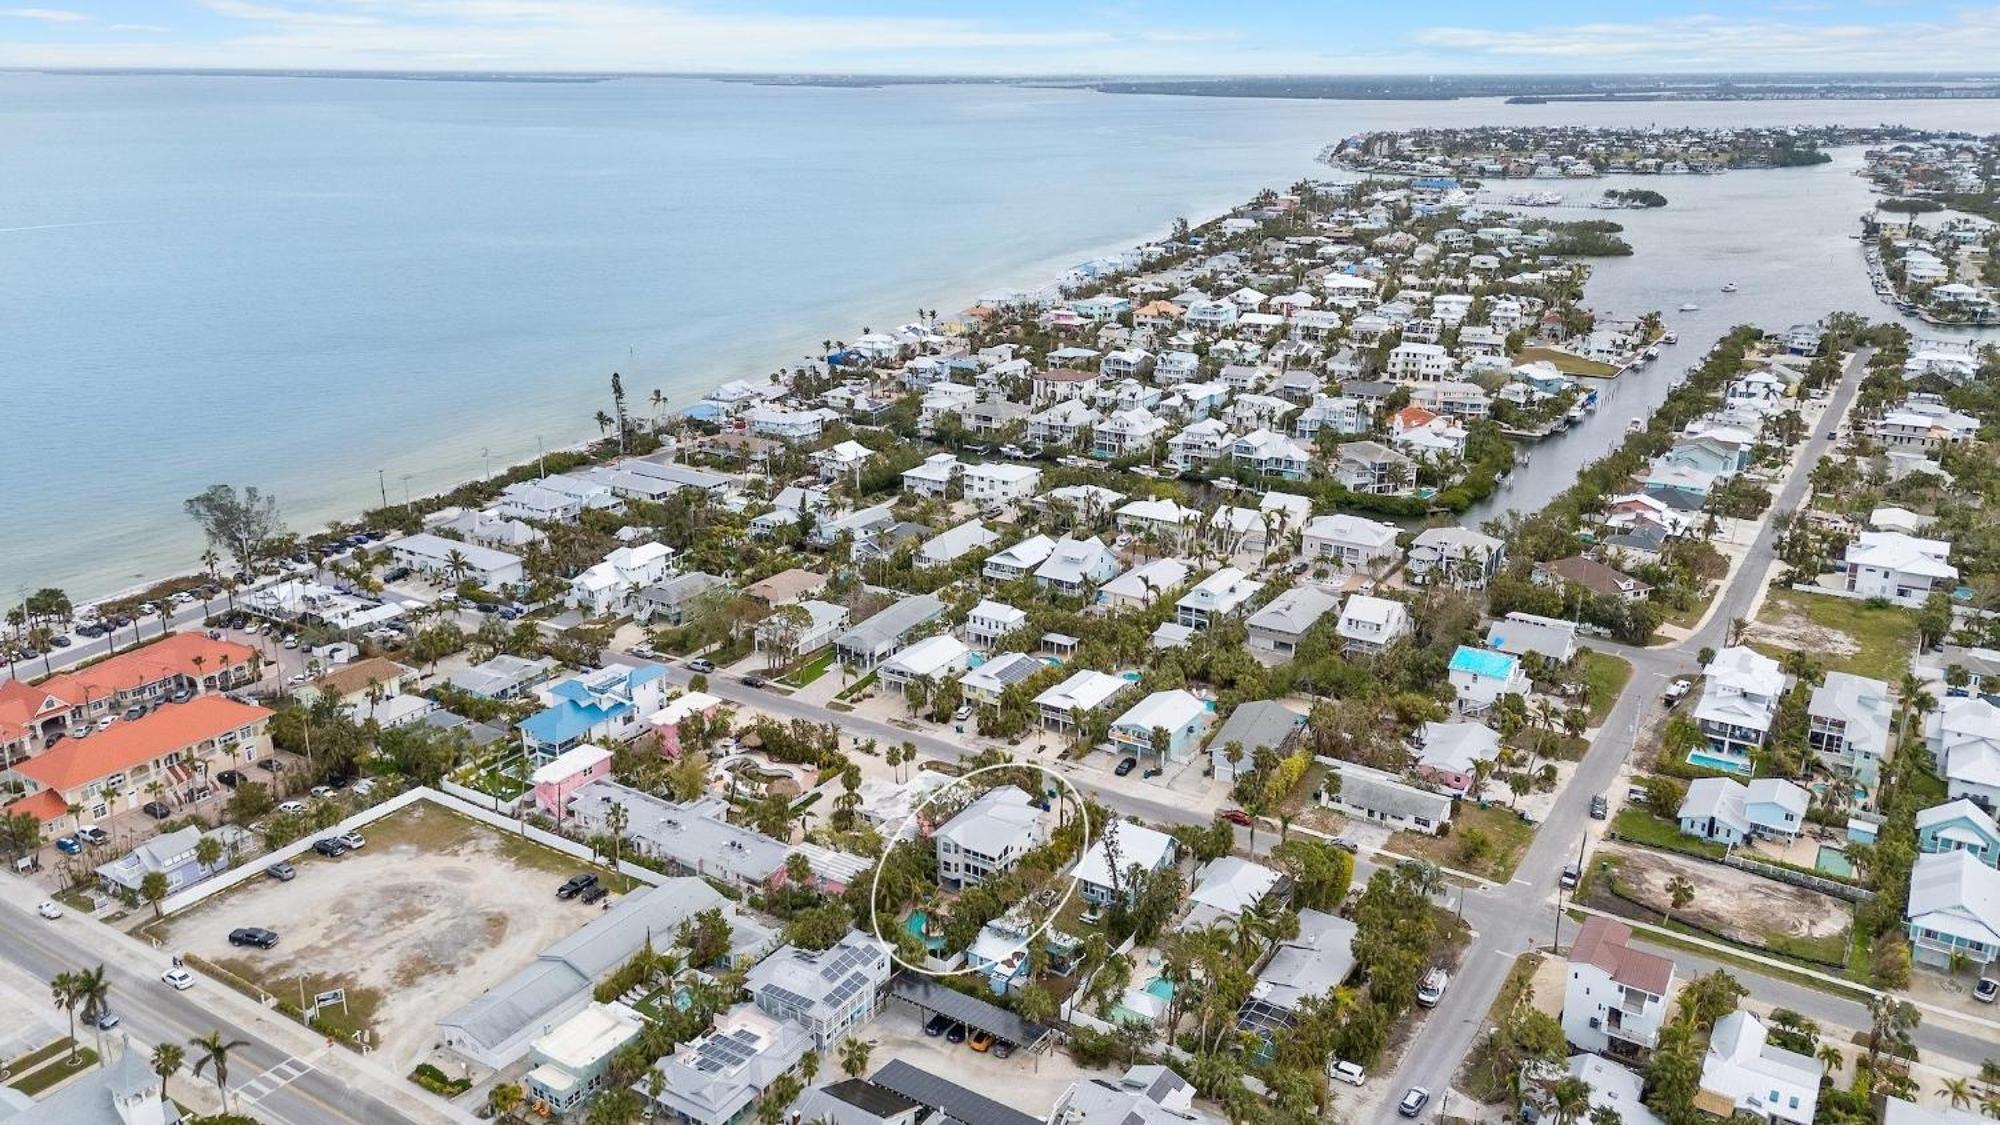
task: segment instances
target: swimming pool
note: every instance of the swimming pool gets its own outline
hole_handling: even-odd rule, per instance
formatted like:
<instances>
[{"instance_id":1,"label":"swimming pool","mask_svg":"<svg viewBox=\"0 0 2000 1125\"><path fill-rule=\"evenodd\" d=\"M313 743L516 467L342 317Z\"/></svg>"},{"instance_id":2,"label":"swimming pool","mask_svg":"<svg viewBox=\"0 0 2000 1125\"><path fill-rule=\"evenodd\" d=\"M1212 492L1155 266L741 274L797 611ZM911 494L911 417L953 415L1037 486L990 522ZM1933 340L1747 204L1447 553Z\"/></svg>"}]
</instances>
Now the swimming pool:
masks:
<instances>
[{"instance_id":1,"label":"swimming pool","mask_svg":"<svg viewBox=\"0 0 2000 1125\"><path fill-rule=\"evenodd\" d=\"M1699 750L1689 752L1686 760L1690 765L1749 776L1754 770L1749 761Z\"/></svg>"},{"instance_id":2,"label":"swimming pool","mask_svg":"<svg viewBox=\"0 0 2000 1125\"><path fill-rule=\"evenodd\" d=\"M906 920L905 927L908 932L925 943L927 948L934 951L942 948L944 941L943 935L930 936L926 934L927 917L925 911L920 910L912 912Z\"/></svg>"},{"instance_id":3,"label":"swimming pool","mask_svg":"<svg viewBox=\"0 0 2000 1125\"><path fill-rule=\"evenodd\" d=\"M1841 848L1828 844L1820 844L1815 866L1820 870L1841 878L1852 878L1854 871L1852 863Z\"/></svg>"},{"instance_id":4,"label":"swimming pool","mask_svg":"<svg viewBox=\"0 0 2000 1125\"><path fill-rule=\"evenodd\" d=\"M1156 977L1145 986L1145 991L1163 1000L1172 1000L1175 993L1175 987L1172 981L1164 977Z\"/></svg>"}]
</instances>

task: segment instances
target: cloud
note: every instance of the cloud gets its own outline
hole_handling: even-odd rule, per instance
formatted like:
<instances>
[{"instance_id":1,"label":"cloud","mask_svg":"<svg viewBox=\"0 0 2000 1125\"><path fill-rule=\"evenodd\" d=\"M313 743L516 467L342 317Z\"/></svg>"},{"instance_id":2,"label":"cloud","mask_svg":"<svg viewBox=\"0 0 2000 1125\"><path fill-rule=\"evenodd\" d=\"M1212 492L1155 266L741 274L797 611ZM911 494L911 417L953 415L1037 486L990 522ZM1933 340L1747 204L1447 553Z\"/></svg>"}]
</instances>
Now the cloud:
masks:
<instances>
[{"instance_id":1,"label":"cloud","mask_svg":"<svg viewBox=\"0 0 2000 1125\"><path fill-rule=\"evenodd\" d=\"M108 30L114 32L160 34L169 33L171 29L160 25L129 23L119 23L109 25Z\"/></svg>"},{"instance_id":2,"label":"cloud","mask_svg":"<svg viewBox=\"0 0 2000 1125\"><path fill-rule=\"evenodd\" d=\"M2000 10L1966 9L1947 20L1890 22L1885 24L1823 23L1697 15L1646 21L1592 23L1524 29L1435 27L1418 30L1410 37L1417 45L1478 59L1559 60L1585 72L1610 63L1642 62L1650 69L1845 70L1891 70L1988 69L2000 54Z\"/></svg>"},{"instance_id":3,"label":"cloud","mask_svg":"<svg viewBox=\"0 0 2000 1125\"><path fill-rule=\"evenodd\" d=\"M56 24L90 23L96 18L84 12L61 9L35 8L0 8L0 16Z\"/></svg>"}]
</instances>

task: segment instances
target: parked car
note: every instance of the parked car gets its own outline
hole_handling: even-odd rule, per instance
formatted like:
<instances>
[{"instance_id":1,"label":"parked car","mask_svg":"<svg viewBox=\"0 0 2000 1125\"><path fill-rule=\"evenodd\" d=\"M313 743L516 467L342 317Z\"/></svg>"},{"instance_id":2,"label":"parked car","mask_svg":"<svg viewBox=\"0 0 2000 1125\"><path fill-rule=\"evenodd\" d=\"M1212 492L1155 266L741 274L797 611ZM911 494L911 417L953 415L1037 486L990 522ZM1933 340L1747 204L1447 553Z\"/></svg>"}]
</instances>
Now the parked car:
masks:
<instances>
[{"instance_id":1,"label":"parked car","mask_svg":"<svg viewBox=\"0 0 2000 1125\"><path fill-rule=\"evenodd\" d=\"M1114 769L1115 775L1121 777L1129 775L1138 765L1137 758L1128 756L1120 761Z\"/></svg>"},{"instance_id":2,"label":"parked car","mask_svg":"<svg viewBox=\"0 0 2000 1125\"><path fill-rule=\"evenodd\" d=\"M716 667L713 662L705 658L697 658L687 661L687 666L691 671L705 674L714 672Z\"/></svg>"},{"instance_id":3,"label":"parked car","mask_svg":"<svg viewBox=\"0 0 2000 1125\"><path fill-rule=\"evenodd\" d=\"M296 868L290 863L281 861L267 866L265 871L268 876L279 881L290 881L296 877Z\"/></svg>"},{"instance_id":4,"label":"parked car","mask_svg":"<svg viewBox=\"0 0 2000 1125\"><path fill-rule=\"evenodd\" d=\"M1669 685L1663 698L1668 707L1672 707L1678 704L1692 689L1692 681L1686 678L1673 680Z\"/></svg>"},{"instance_id":5,"label":"parked car","mask_svg":"<svg viewBox=\"0 0 2000 1125\"><path fill-rule=\"evenodd\" d=\"M331 797L334 792L333 787L326 785L313 786L309 792L310 796L316 799L327 798Z\"/></svg>"},{"instance_id":6,"label":"parked car","mask_svg":"<svg viewBox=\"0 0 2000 1125\"><path fill-rule=\"evenodd\" d=\"M586 888L578 895L579 901L585 904L593 904L605 898L609 893L608 889L602 882L597 882Z\"/></svg>"},{"instance_id":7,"label":"parked car","mask_svg":"<svg viewBox=\"0 0 2000 1125\"><path fill-rule=\"evenodd\" d=\"M1581 872L1578 866L1573 863L1565 866L1559 878L1559 888L1566 890L1572 889L1580 882Z\"/></svg>"},{"instance_id":8,"label":"parked car","mask_svg":"<svg viewBox=\"0 0 2000 1125\"><path fill-rule=\"evenodd\" d=\"M1329 1078L1357 1087L1363 1085L1366 1079L1365 1071L1360 1065L1342 1060L1334 1060L1329 1067Z\"/></svg>"},{"instance_id":9,"label":"parked car","mask_svg":"<svg viewBox=\"0 0 2000 1125\"><path fill-rule=\"evenodd\" d=\"M1604 795L1600 794L1591 798L1589 815L1593 820L1607 820L1609 813L1608 799Z\"/></svg>"},{"instance_id":10,"label":"parked car","mask_svg":"<svg viewBox=\"0 0 2000 1125\"><path fill-rule=\"evenodd\" d=\"M1981 977L1976 983L1973 994L1975 999L1982 1003L1995 1003L1996 999L2000 999L2000 980L1990 977Z\"/></svg>"},{"instance_id":11,"label":"parked car","mask_svg":"<svg viewBox=\"0 0 2000 1125\"><path fill-rule=\"evenodd\" d=\"M278 934L274 931L260 927L245 927L232 930L227 937L231 946L253 946L267 950L275 947L278 942Z\"/></svg>"},{"instance_id":12,"label":"parked car","mask_svg":"<svg viewBox=\"0 0 2000 1125\"><path fill-rule=\"evenodd\" d=\"M946 1041L953 1044L963 1043L967 1039L968 1030L964 1024L954 1022L945 1034Z\"/></svg>"},{"instance_id":13,"label":"parked car","mask_svg":"<svg viewBox=\"0 0 2000 1125\"><path fill-rule=\"evenodd\" d=\"M940 1037L952 1026L952 1022L948 1017L941 1014L936 1014L923 1026L924 1034L929 1037Z\"/></svg>"},{"instance_id":14,"label":"parked car","mask_svg":"<svg viewBox=\"0 0 2000 1125\"><path fill-rule=\"evenodd\" d=\"M995 1058L1004 1059L1011 1057L1014 1048L1012 1043L1003 1039L995 1040L991 1053Z\"/></svg>"},{"instance_id":15,"label":"parked car","mask_svg":"<svg viewBox=\"0 0 2000 1125\"><path fill-rule=\"evenodd\" d=\"M244 782L245 777L238 771L232 769L221 771L215 775L215 781L224 788L235 789Z\"/></svg>"},{"instance_id":16,"label":"parked car","mask_svg":"<svg viewBox=\"0 0 2000 1125\"><path fill-rule=\"evenodd\" d=\"M156 820L163 820L172 816L172 808L163 802L156 800L149 802L142 806L142 811Z\"/></svg>"},{"instance_id":17,"label":"parked car","mask_svg":"<svg viewBox=\"0 0 2000 1125\"><path fill-rule=\"evenodd\" d=\"M1339 836L1328 841L1334 846L1340 848L1352 854L1358 854L1358 844L1350 838Z\"/></svg>"},{"instance_id":18,"label":"parked car","mask_svg":"<svg viewBox=\"0 0 2000 1125\"><path fill-rule=\"evenodd\" d=\"M282 772L285 767L282 761L274 757L268 757L256 763L258 767L273 773Z\"/></svg>"},{"instance_id":19,"label":"parked car","mask_svg":"<svg viewBox=\"0 0 2000 1125\"><path fill-rule=\"evenodd\" d=\"M326 837L315 841L311 849L320 855L332 858L340 856L349 850L346 844L337 837Z\"/></svg>"},{"instance_id":20,"label":"parked car","mask_svg":"<svg viewBox=\"0 0 2000 1125\"><path fill-rule=\"evenodd\" d=\"M59 905L52 900L45 900L37 905L37 912L42 918L52 920L61 918L64 912Z\"/></svg>"},{"instance_id":21,"label":"parked car","mask_svg":"<svg viewBox=\"0 0 2000 1125\"><path fill-rule=\"evenodd\" d=\"M753 675L747 675L742 678L742 682L745 687L756 689L761 689L767 686L768 681L762 677Z\"/></svg>"},{"instance_id":22,"label":"parked car","mask_svg":"<svg viewBox=\"0 0 2000 1125\"><path fill-rule=\"evenodd\" d=\"M183 688L172 693L169 697L169 702L179 704L187 702L194 696L190 690Z\"/></svg>"},{"instance_id":23,"label":"parked car","mask_svg":"<svg viewBox=\"0 0 2000 1125\"><path fill-rule=\"evenodd\" d=\"M184 991L190 989L194 983L194 978L185 968L173 967L162 973L161 980L177 991Z\"/></svg>"},{"instance_id":24,"label":"parked car","mask_svg":"<svg viewBox=\"0 0 2000 1125\"><path fill-rule=\"evenodd\" d=\"M92 825L84 825L79 828L77 834L84 842L93 845L102 845L110 842L111 838L110 834L98 826Z\"/></svg>"},{"instance_id":25,"label":"parked car","mask_svg":"<svg viewBox=\"0 0 2000 1125\"><path fill-rule=\"evenodd\" d=\"M1245 811L1239 808L1229 808L1221 811L1218 815L1223 819L1234 825L1248 827L1255 823L1253 818Z\"/></svg>"},{"instance_id":26,"label":"parked car","mask_svg":"<svg viewBox=\"0 0 2000 1125\"><path fill-rule=\"evenodd\" d=\"M1433 1007L1441 1001L1447 990L1449 982L1449 975L1442 967L1433 967L1420 982L1416 995L1416 1000L1419 1005L1426 1008Z\"/></svg>"},{"instance_id":27,"label":"parked car","mask_svg":"<svg viewBox=\"0 0 2000 1125\"><path fill-rule=\"evenodd\" d=\"M995 1037L990 1033L984 1030L975 1031L969 1038L967 1044L972 1050L983 1053L988 1052L995 1042Z\"/></svg>"},{"instance_id":28,"label":"parked car","mask_svg":"<svg viewBox=\"0 0 2000 1125\"><path fill-rule=\"evenodd\" d=\"M348 831L335 838L343 845L350 850L359 850L365 846L366 841L359 831Z\"/></svg>"},{"instance_id":29,"label":"parked car","mask_svg":"<svg viewBox=\"0 0 2000 1125\"><path fill-rule=\"evenodd\" d=\"M560 900L565 900L574 898L598 882L596 874L586 873L573 876L560 886L555 896Z\"/></svg>"},{"instance_id":30,"label":"parked car","mask_svg":"<svg viewBox=\"0 0 2000 1125\"><path fill-rule=\"evenodd\" d=\"M289 800L277 805L277 812L295 815L306 812L306 806L303 802L295 800Z\"/></svg>"},{"instance_id":31,"label":"parked car","mask_svg":"<svg viewBox=\"0 0 2000 1125\"><path fill-rule=\"evenodd\" d=\"M369 778L363 778L354 783L352 789L356 795L364 797L372 793L374 786L374 781Z\"/></svg>"},{"instance_id":32,"label":"parked car","mask_svg":"<svg viewBox=\"0 0 2000 1125\"><path fill-rule=\"evenodd\" d=\"M117 1026L121 1021L121 1017L114 1012L106 1010L96 1019L95 1026L100 1030L109 1030Z\"/></svg>"},{"instance_id":33,"label":"parked car","mask_svg":"<svg viewBox=\"0 0 2000 1125\"><path fill-rule=\"evenodd\" d=\"M1419 1085L1410 1088L1398 1103L1397 1110L1400 1116L1413 1119L1419 1116L1427 1105L1431 1096L1427 1090Z\"/></svg>"},{"instance_id":34,"label":"parked car","mask_svg":"<svg viewBox=\"0 0 2000 1125\"><path fill-rule=\"evenodd\" d=\"M55 845L58 851L67 855L79 855L83 850L83 843L72 835L65 835L55 840Z\"/></svg>"}]
</instances>

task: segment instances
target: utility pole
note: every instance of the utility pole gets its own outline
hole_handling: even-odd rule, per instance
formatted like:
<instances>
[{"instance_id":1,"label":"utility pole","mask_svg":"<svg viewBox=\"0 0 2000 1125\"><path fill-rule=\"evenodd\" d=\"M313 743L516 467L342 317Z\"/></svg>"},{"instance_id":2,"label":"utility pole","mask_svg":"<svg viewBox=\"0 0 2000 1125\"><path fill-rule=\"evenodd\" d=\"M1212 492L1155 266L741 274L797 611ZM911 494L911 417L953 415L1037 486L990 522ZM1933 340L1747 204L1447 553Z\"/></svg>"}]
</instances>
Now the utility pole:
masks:
<instances>
[{"instance_id":1,"label":"utility pole","mask_svg":"<svg viewBox=\"0 0 2000 1125\"><path fill-rule=\"evenodd\" d=\"M542 479L546 479L545 454L542 435L538 433L536 437L538 449L538 474Z\"/></svg>"},{"instance_id":2,"label":"utility pole","mask_svg":"<svg viewBox=\"0 0 2000 1125\"><path fill-rule=\"evenodd\" d=\"M378 467L378 488L380 495L382 508L387 509L389 505L386 494L386 470Z\"/></svg>"}]
</instances>

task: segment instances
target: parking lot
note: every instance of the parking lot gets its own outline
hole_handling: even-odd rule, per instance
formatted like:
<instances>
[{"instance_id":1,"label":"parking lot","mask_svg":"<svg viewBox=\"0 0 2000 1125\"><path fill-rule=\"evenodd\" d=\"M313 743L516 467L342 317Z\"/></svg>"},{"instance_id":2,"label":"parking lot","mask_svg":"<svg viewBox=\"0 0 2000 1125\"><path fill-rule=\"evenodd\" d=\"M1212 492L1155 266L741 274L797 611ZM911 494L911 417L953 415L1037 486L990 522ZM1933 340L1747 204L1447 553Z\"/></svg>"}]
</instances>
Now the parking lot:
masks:
<instances>
[{"instance_id":1,"label":"parking lot","mask_svg":"<svg viewBox=\"0 0 2000 1125\"><path fill-rule=\"evenodd\" d=\"M953 1044L943 1037L927 1037L913 1007L893 1000L874 1021L863 1029L863 1034L876 1042L869 1064L872 1070L895 1058L946 1077L975 1091L1034 1116L1042 1117L1072 1082L1103 1076L1103 1072L1083 1069L1058 1048L1040 1054L1017 1052L1005 1060L973 1050L963 1043Z\"/></svg>"},{"instance_id":2,"label":"parking lot","mask_svg":"<svg viewBox=\"0 0 2000 1125\"><path fill-rule=\"evenodd\" d=\"M196 955L288 1002L336 987L348 989L349 1012L335 1018L371 1032L388 1065L401 1071L423 1060L435 1038L434 1021L523 967L549 945L584 925L600 908L555 900L555 890L567 877L589 868L565 855L425 802L419 802L365 829L366 847L332 859L307 852L296 861L297 877L287 882L257 878L205 901L149 930L172 950ZM231 947L227 935L238 927L264 927L279 933L275 950Z\"/></svg>"}]
</instances>

